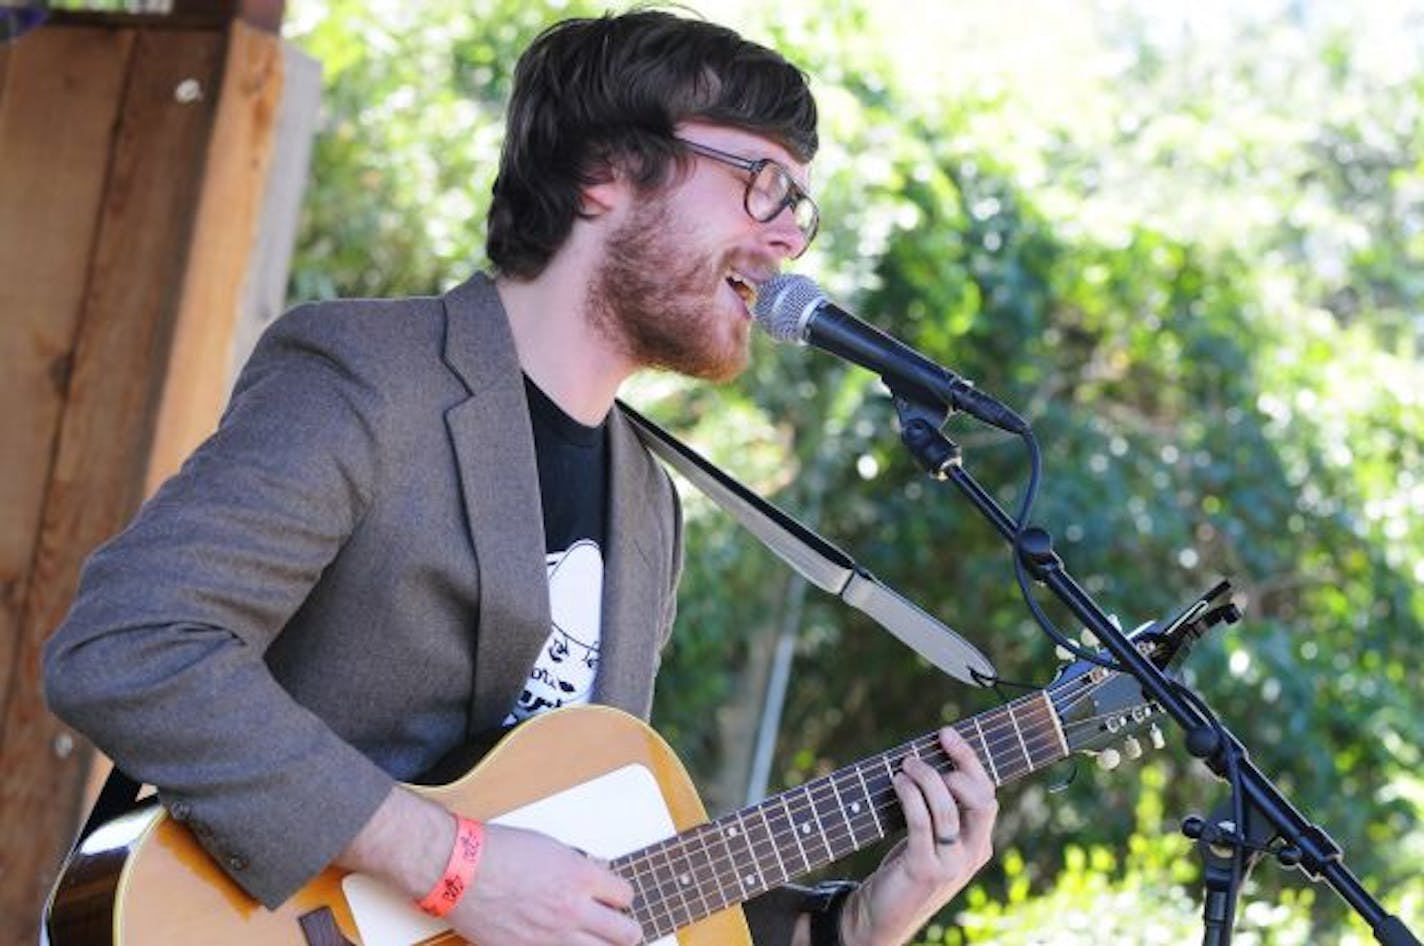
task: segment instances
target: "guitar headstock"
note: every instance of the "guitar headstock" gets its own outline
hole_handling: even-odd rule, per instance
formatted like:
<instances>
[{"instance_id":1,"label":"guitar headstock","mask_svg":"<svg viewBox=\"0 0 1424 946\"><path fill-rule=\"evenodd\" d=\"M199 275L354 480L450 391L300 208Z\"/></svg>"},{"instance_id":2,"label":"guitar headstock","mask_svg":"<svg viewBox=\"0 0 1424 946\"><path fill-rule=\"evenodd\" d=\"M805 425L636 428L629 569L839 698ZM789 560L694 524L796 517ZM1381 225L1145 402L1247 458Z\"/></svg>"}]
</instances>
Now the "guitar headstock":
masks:
<instances>
[{"instance_id":1,"label":"guitar headstock","mask_svg":"<svg viewBox=\"0 0 1424 946\"><path fill-rule=\"evenodd\" d=\"M1156 723L1163 712L1156 702L1147 697L1137 679L1129 673L1107 668L1082 659L1063 667L1047 691L1061 725L1069 751L1093 754L1104 768L1115 768L1124 755L1133 760L1144 753L1138 735L1145 730L1154 748L1161 748L1165 740ZM1153 661L1169 678L1177 678L1177 669L1195 643L1216 623L1239 621L1240 611L1228 600L1221 600L1230 589L1229 582L1222 581L1167 622L1146 623L1127 635L1140 654Z\"/></svg>"}]
</instances>

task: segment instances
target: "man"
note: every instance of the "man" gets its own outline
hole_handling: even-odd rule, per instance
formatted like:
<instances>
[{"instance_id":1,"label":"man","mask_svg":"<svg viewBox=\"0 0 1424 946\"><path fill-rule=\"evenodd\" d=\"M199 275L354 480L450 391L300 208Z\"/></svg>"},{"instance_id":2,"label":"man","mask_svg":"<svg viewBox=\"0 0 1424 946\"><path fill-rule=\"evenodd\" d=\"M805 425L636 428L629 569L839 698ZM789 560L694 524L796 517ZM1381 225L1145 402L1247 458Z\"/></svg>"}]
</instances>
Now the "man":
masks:
<instances>
[{"instance_id":1,"label":"man","mask_svg":"<svg viewBox=\"0 0 1424 946\"><path fill-rule=\"evenodd\" d=\"M680 556L680 516L672 487L614 408L615 392L634 371L652 367L723 381L745 367L754 290L814 238L818 214L805 189L816 142L815 105L801 73L775 54L713 24L648 11L558 24L536 40L518 64L487 240L495 277L478 276L441 298L327 303L293 310L267 333L243 373L218 431L87 567L72 611L45 654L50 704L135 777L159 787L161 799L244 889L272 907L330 863L377 877L418 902L439 889L463 824L438 804L401 787L470 736L557 704L595 700L647 716L658 649L671 629ZM947 730L941 738L958 769L944 778L916 759L895 780L909 828L906 842L831 915L812 924L803 894L787 888L747 905L758 942L878 944L903 942L988 859L995 806L991 785L969 747ZM481 946L639 942L643 934L628 913L634 889L605 865L538 833L487 825L445 920Z\"/></svg>"}]
</instances>

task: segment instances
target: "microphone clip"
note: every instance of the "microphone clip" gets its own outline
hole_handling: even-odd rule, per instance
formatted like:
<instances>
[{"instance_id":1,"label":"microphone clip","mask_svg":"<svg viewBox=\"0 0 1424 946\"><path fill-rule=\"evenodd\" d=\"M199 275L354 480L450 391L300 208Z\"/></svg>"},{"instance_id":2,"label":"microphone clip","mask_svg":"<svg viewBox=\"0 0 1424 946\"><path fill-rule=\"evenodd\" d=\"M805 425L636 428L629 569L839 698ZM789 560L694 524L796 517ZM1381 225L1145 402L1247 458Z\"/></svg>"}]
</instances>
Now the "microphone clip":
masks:
<instances>
[{"instance_id":1,"label":"microphone clip","mask_svg":"<svg viewBox=\"0 0 1424 946\"><path fill-rule=\"evenodd\" d=\"M962 453L959 446L942 433L941 428L953 411L943 407L930 407L896 393L892 388L893 400L900 423L900 438L920 466L933 478L940 481L948 480L951 470L962 465Z\"/></svg>"}]
</instances>

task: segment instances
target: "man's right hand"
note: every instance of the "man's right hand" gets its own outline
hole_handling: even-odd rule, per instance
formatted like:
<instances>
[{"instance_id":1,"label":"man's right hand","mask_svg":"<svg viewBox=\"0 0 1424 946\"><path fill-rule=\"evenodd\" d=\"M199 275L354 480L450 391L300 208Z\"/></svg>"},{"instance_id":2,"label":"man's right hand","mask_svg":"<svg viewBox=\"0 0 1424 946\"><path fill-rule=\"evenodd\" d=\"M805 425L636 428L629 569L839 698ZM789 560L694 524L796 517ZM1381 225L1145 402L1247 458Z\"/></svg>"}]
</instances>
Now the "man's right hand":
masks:
<instances>
[{"instance_id":1,"label":"man's right hand","mask_svg":"<svg viewBox=\"0 0 1424 946\"><path fill-rule=\"evenodd\" d=\"M474 882L446 919L464 936L480 946L544 946L548 944L633 946L643 940L639 924L623 911L630 909L635 894L631 884L600 862L539 833L489 824L485 829L485 848Z\"/></svg>"},{"instance_id":2,"label":"man's right hand","mask_svg":"<svg viewBox=\"0 0 1424 946\"><path fill-rule=\"evenodd\" d=\"M632 886L603 863L546 836L522 829L486 824L483 854L470 887L445 919L457 933L478 946L632 946L642 941L641 928L627 913L635 896ZM443 806L399 786L392 791L368 823L335 862L338 867L376 877L418 902L435 885L448 861L456 832L456 819Z\"/></svg>"}]
</instances>

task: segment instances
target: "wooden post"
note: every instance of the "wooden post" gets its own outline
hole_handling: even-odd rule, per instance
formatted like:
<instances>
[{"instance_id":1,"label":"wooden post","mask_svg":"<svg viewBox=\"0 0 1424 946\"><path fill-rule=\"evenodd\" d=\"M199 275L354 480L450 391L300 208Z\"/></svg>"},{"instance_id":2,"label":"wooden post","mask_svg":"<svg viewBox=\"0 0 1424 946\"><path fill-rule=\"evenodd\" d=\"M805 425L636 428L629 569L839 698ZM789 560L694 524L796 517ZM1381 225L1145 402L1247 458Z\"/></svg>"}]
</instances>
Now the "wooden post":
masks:
<instances>
[{"instance_id":1,"label":"wooden post","mask_svg":"<svg viewBox=\"0 0 1424 946\"><path fill-rule=\"evenodd\" d=\"M51 23L0 49L0 365L0 457L0 658L0 932L0 946L36 943L41 906L80 815L92 752L43 708L39 668L43 642L66 612L84 558L131 516L159 470L171 469L215 419L226 389L232 338L253 295L249 274L259 259L273 256L264 226L291 234L299 191L283 190L292 206L274 207L267 195L279 127L308 141L314 124L315 69L302 65L307 120L283 122L288 53L278 38L243 21L280 19L280 2L180 2L173 18L55 14ZM267 264L264 277L285 279L285 267Z\"/></svg>"}]
</instances>

